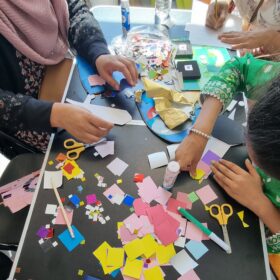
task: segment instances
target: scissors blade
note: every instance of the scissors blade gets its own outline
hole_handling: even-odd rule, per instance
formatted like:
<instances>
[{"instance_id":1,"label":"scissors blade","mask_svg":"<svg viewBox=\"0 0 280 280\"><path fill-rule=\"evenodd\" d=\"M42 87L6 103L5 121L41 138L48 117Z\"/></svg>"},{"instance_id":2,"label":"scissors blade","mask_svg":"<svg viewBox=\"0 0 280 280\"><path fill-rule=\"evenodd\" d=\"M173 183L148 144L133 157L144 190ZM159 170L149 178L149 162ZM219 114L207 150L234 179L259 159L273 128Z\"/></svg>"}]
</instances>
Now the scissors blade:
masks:
<instances>
[{"instance_id":1,"label":"scissors blade","mask_svg":"<svg viewBox=\"0 0 280 280\"><path fill-rule=\"evenodd\" d=\"M226 252L229 254L233 253L232 252L231 246L229 238L229 236L227 228L227 226L225 225L220 226L222 227L223 235L225 243L229 246L229 250Z\"/></svg>"},{"instance_id":2,"label":"scissors blade","mask_svg":"<svg viewBox=\"0 0 280 280\"><path fill-rule=\"evenodd\" d=\"M98 141L90 144L86 144L84 145L85 149L91 147L95 146L107 140L106 138L102 138Z\"/></svg>"}]
</instances>

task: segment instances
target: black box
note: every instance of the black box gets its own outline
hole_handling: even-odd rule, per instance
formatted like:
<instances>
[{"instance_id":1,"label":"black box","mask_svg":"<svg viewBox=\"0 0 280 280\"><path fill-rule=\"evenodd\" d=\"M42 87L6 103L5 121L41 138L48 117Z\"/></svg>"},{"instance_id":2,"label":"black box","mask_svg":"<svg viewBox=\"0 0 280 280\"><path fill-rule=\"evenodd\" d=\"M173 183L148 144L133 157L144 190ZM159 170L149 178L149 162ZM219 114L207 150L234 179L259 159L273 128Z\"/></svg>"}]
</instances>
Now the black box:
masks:
<instances>
[{"instance_id":1,"label":"black box","mask_svg":"<svg viewBox=\"0 0 280 280\"><path fill-rule=\"evenodd\" d=\"M197 61L193 60L191 61L179 61L177 64L177 70L182 73L183 77L183 79L187 79L191 80L200 79L201 77L201 75L199 67Z\"/></svg>"},{"instance_id":2,"label":"black box","mask_svg":"<svg viewBox=\"0 0 280 280\"><path fill-rule=\"evenodd\" d=\"M189 40L183 39L173 39L172 42L174 44L177 46L177 50L175 58L180 59L191 59L193 56L192 46Z\"/></svg>"}]
</instances>

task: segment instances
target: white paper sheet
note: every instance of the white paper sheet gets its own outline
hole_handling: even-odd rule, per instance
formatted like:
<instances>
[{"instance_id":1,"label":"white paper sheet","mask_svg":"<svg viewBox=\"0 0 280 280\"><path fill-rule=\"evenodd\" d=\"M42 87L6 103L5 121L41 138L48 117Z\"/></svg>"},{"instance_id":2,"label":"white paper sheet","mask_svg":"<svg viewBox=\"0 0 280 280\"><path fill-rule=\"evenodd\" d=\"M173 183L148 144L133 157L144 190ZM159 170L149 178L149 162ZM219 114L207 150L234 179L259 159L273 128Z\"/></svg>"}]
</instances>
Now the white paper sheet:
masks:
<instances>
[{"instance_id":1,"label":"white paper sheet","mask_svg":"<svg viewBox=\"0 0 280 280\"><path fill-rule=\"evenodd\" d=\"M95 146L95 149L102 158L106 157L108 155L114 155L114 141L106 141L104 142L99 144Z\"/></svg>"},{"instance_id":2,"label":"white paper sheet","mask_svg":"<svg viewBox=\"0 0 280 280\"><path fill-rule=\"evenodd\" d=\"M129 165L120 159L119 158L115 158L111 163L107 165L107 167L113 174L117 176L121 176L128 166Z\"/></svg>"},{"instance_id":3,"label":"white paper sheet","mask_svg":"<svg viewBox=\"0 0 280 280\"><path fill-rule=\"evenodd\" d=\"M171 144L173 145L168 145L167 148L170 160L171 161L175 160L175 154L177 147L178 149L179 144Z\"/></svg>"},{"instance_id":4,"label":"white paper sheet","mask_svg":"<svg viewBox=\"0 0 280 280\"><path fill-rule=\"evenodd\" d=\"M194 0L193 3L191 22L186 24L185 30L189 31L190 33L189 39L193 45L207 45L211 46L220 47L231 48L231 45L223 43L218 39L218 35L225 32L236 31L241 31L242 21L240 17L236 15L229 15L223 27L218 30L214 30L206 27L205 24L208 5L199 1Z\"/></svg>"},{"instance_id":5,"label":"white paper sheet","mask_svg":"<svg viewBox=\"0 0 280 280\"><path fill-rule=\"evenodd\" d=\"M157 152L159 153L155 153L148 155L148 157L151 169L159 168L160 167L164 166L168 164L168 160L165 152Z\"/></svg>"},{"instance_id":6,"label":"white paper sheet","mask_svg":"<svg viewBox=\"0 0 280 280\"><path fill-rule=\"evenodd\" d=\"M215 153L221 158L222 158L229 149L231 146L224 142L217 139L213 137L211 137L208 141L203 153L202 157L203 157L205 153L209 150L210 150Z\"/></svg>"},{"instance_id":7,"label":"white paper sheet","mask_svg":"<svg viewBox=\"0 0 280 280\"><path fill-rule=\"evenodd\" d=\"M58 188L62 186L63 179L63 175L62 170L57 170L59 171L45 171L44 174L44 189L52 189L51 178L53 183L54 187Z\"/></svg>"},{"instance_id":8,"label":"white paper sheet","mask_svg":"<svg viewBox=\"0 0 280 280\"><path fill-rule=\"evenodd\" d=\"M99 105L87 104L75 101L67 98L66 100L68 103L82 107L88 110L93 114L97 116L102 119L117 125L123 125L127 123L132 120L132 118L128 111Z\"/></svg>"},{"instance_id":9,"label":"white paper sheet","mask_svg":"<svg viewBox=\"0 0 280 280\"><path fill-rule=\"evenodd\" d=\"M47 204L45 211L45 214L51 215L55 215L57 210L57 205L53 204Z\"/></svg>"}]
</instances>

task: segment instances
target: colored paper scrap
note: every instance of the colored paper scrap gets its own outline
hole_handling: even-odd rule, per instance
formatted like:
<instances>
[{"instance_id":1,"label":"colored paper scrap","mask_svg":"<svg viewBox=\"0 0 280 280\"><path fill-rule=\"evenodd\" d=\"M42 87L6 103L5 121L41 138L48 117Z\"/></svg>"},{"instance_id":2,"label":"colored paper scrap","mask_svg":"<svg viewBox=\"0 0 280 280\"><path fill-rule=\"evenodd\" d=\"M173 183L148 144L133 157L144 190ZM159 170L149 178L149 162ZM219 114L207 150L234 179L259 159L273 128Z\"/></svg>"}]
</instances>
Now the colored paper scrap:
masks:
<instances>
[{"instance_id":1,"label":"colored paper scrap","mask_svg":"<svg viewBox=\"0 0 280 280\"><path fill-rule=\"evenodd\" d=\"M83 279L84 280L102 280L100 278L92 277L94 276L85 275Z\"/></svg>"},{"instance_id":2,"label":"colored paper scrap","mask_svg":"<svg viewBox=\"0 0 280 280\"><path fill-rule=\"evenodd\" d=\"M116 204L115 203L119 205L121 204L124 198L125 193L115 184L114 184L106 190L103 194L109 199L112 204Z\"/></svg>"},{"instance_id":3,"label":"colored paper scrap","mask_svg":"<svg viewBox=\"0 0 280 280\"><path fill-rule=\"evenodd\" d=\"M55 224L66 225L66 224L62 211L60 207L58 207L57 210L57 215L55 220ZM72 223L73 216L73 212L75 211L65 211L70 224Z\"/></svg>"},{"instance_id":4,"label":"colored paper scrap","mask_svg":"<svg viewBox=\"0 0 280 280\"><path fill-rule=\"evenodd\" d=\"M177 196L176 198L177 200L182 202L185 203L186 203L186 209L187 209L191 210L192 208L192 203L190 199L189 198L187 193L179 192L177 192Z\"/></svg>"},{"instance_id":5,"label":"colored paper scrap","mask_svg":"<svg viewBox=\"0 0 280 280\"><path fill-rule=\"evenodd\" d=\"M38 230L36 234L41 238L46 238L48 234L48 230L45 226L41 226L39 230Z\"/></svg>"},{"instance_id":6,"label":"colored paper scrap","mask_svg":"<svg viewBox=\"0 0 280 280\"><path fill-rule=\"evenodd\" d=\"M205 172L204 171L200 169L196 169L196 174L195 176L191 176L192 178L193 179L199 181L200 184L203 179L205 175Z\"/></svg>"},{"instance_id":7,"label":"colored paper scrap","mask_svg":"<svg viewBox=\"0 0 280 280\"><path fill-rule=\"evenodd\" d=\"M155 200L156 201L161 204L164 205L166 205L167 201L169 200L172 195L172 193L168 191L161 187L158 187L157 192L157 194Z\"/></svg>"},{"instance_id":8,"label":"colored paper scrap","mask_svg":"<svg viewBox=\"0 0 280 280\"><path fill-rule=\"evenodd\" d=\"M150 165L151 169L155 169L166 165L168 164L168 160L165 152L158 152L156 153L150 154L149 153L148 158Z\"/></svg>"},{"instance_id":9,"label":"colored paper scrap","mask_svg":"<svg viewBox=\"0 0 280 280\"><path fill-rule=\"evenodd\" d=\"M45 171L44 174L44 189L52 189L52 185L53 183L54 187L58 188L62 186L63 177L62 176L62 171L60 170L56 171Z\"/></svg>"},{"instance_id":10,"label":"colored paper scrap","mask_svg":"<svg viewBox=\"0 0 280 280\"><path fill-rule=\"evenodd\" d=\"M129 195L125 195L123 202L123 204L124 204L130 207L133 206L133 201L134 203L135 198Z\"/></svg>"},{"instance_id":11,"label":"colored paper scrap","mask_svg":"<svg viewBox=\"0 0 280 280\"><path fill-rule=\"evenodd\" d=\"M142 238L142 245L144 249L144 253L142 254L146 257L144 258L149 258L155 254L156 253L156 249L158 245L158 244L152 236L153 235L148 234Z\"/></svg>"},{"instance_id":12,"label":"colored paper scrap","mask_svg":"<svg viewBox=\"0 0 280 280\"><path fill-rule=\"evenodd\" d=\"M95 146L95 149L102 158L103 158L109 155L114 155L114 141L106 141L104 142L103 142Z\"/></svg>"},{"instance_id":13,"label":"colored paper scrap","mask_svg":"<svg viewBox=\"0 0 280 280\"><path fill-rule=\"evenodd\" d=\"M56 214L57 206L58 205L52 204L47 204L45 211L45 214L51 215L55 215Z\"/></svg>"},{"instance_id":14,"label":"colored paper scrap","mask_svg":"<svg viewBox=\"0 0 280 280\"><path fill-rule=\"evenodd\" d=\"M148 217L146 216L140 216L139 218L141 221L143 225L138 232L137 236L140 237L142 237L147 234L154 233L154 227L150 222Z\"/></svg>"},{"instance_id":15,"label":"colored paper scrap","mask_svg":"<svg viewBox=\"0 0 280 280\"><path fill-rule=\"evenodd\" d=\"M203 239L204 235L202 231L192 223L191 222L187 222L187 224L185 236L186 238L191 240L200 241Z\"/></svg>"},{"instance_id":16,"label":"colored paper scrap","mask_svg":"<svg viewBox=\"0 0 280 280\"><path fill-rule=\"evenodd\" d=\"M145 174L135 173L134 176L134 182L143 182L145 176L143 175Z\"/></svg>"},{"instance_id":17,"label":"colored paper scrap","mask_svg":"<svg viewBox=\"0 0 280 280\"><path fill-rule=\"evenodd\" d=\"M62 167L63 173L63 174L67 179L68 180L72 179L79 176L84 173L80 168L77 163L73 160L66 160L64 166Z\"/></svg>"},{"instance_id":18,"label":"colored paper scrap","mask_svg":"<svg viewBox=\"0 0 280 280\"><path fill-rule=\"evenodd\" d=\"M186 239L185 237L181 236L174 242L174 245L178 247L183 248L185 247Z\"/></svg>"},{"instance_id":19,"label":"colored paper scrap","mask_svg":"<svg viewBox=\"0 0 280 280\"><path fill-rule=\"evenodd\" d=\"M136 184L138 187L138 193L141 198L146 202L149 203L156 198L158 194L158 190L156 185L153 180L150 176L149 176L145 178L142 183L136 183Z\"/></svg>"},{"instance_id":20,"label":"colored paper scrap","mask_svg":"<svg viewBox=\"0 0 280 280\"><path fill-rule=\"evenodd\" d=\"M207 185L196 191L197 196L199 197L203 204L207 204L218 198L214 191L213 190L210 185Z\"/></svg>"},{"instance_id":21,"label":"colored paper scrap","mask_svg":"<svg viewBox=\"0 0 280 280\"><path fill-rule=\"evenodd\" d=\"M70 226L72 227L75 237L73 239L71 236L68 229L67 229L58 236L59 239L62 243L67 249L70 252L75 248L85 239L84 237L74 225Z\"/></svg>"},{"instance_id":22,"label":"colored paper scrap","mask_svg":"<svg viewBox=\"0 0 280 280\"><path fill-rule=\"evenodd\" d=\"M199 198L196 194L195 192L192 192L189 194L188 195L189 200L193 203L197 201L198 199L199 201Z\"/></svg>"},{"instance_id":23,"label":"colored paper scrap","mask_svg":"<svg viewBox=\"0 0 280 280\"><path fill-rule=\"evenodd\" d=\"M171 257L170 263L175 269L178 273L182 275L193 269L199 265L187 254L187 252L183 249L172 258Z\"/></svg>"},{"instance_id":24,"label":"colored paper scrap","mask_svg":"<svg viewBox=\"0 0 280 280\"><path fill-rule=\"evenodd\" d=\"M189 270L189 271L177 279L178 280L200 280L200 279L194 270Z\"/></svg>"},{"instance_id":25,"label":"colored paper scrap","mask_svg":"<svg viewBox=\"0 0 280 280\"><path fill-rule=\"evenodd\" d=\"M237 214L241 221L244 228L248 228L250 226L248 224L244 222L244 210L237 213Z\"/></svg>"},{"instance_id":26,"label":"colored paper scrap","mask_svg":"<svg viewBox=\"0 0 280 280\"><path fill-rule=\"evenodd\" d=\"M89 75L88 77L88 81L91 87L92 86L101 86L106 84L105 80L103 79L98 75L94 75L96 74L92 75Z\"/></svg>"},{"instance_id":27,"label":"colored paper scrap","mask_svg":"<svg viewBox=\"0 0 280 280\"><path fill-rule=\"evenodd\" d=\"M96 201L96 195L94 194L90 194L86 196L86 200L87 204L94 204Z\"/></svg>"},{"instance_id":28,"label":"colored paper scrap","mask_svg":"<svg viewBox=\"0 0 280 280\"><path fill-rule=\"evenodd\" d=\"M142 243L143 242L139 239L137 238L132 241L124 245L124 249L127 255L129 261L130 260L134 260L139 257L144 253L144 249Z\"/></svg>"},{"instance_id":29,"label":"colored paper scrap","mask_svg":"<svg viewBox=\"0 0 280 280\"><path fill-rule=\"evenodd\" d=\"M107 167L113 174L117 176L121 176L126 169L127 169L128 166L129 165L120 159L119 158L115 158L111 163L107 165Z\"/></svg>"},{"instance_id":30,"label":"colored paper scrap","mask_svg":"<svg viewBox=\"0 0 280 280\"><path fill-rule=\"evenodd\" d=\"M143 261L138 259L130 260L128 259L126 262L126 263L122 272L123 275L131 277L136 279L140 279L140 278L142 271L143 265Z\"/></svg>"},{"instance_id":31,"label":"colored paper scrap","mask_svg":"<svg viewBox=\"0 0 280 280\"><path fill-rule=\"evenodd\" d=\"M67 160L67 156L65 154L61 153L59 153L56 157L55 159L60 162L64 162L63 161Z\"/></svg>"},{"instance_id":32,"label":"colored paper scrap","mask_svg":"<svg viewBox=\"0 0 280 280\"><path fill-rule=\"evenodd\" d=\"M142 222L134 212L133 214L132 214L123 221L123 222L125 225L129 230L132 234L136 232L138 232L139 229L143 226Z\"/></svg>"},{"instance_id":33,"label":"colored paper scrap","mask_svg":"<svg viewBox=\"0 0 280 280\"><path fill-rule=\"evenodd\" d=\"M143 201L141 198L138 198L133 201L133 206L135 210L135 212L138 216L145 215L146 215L146 209L148 209L150 207L148 203L144 202Z\"/></svg>"},{"instance_id":34,"label":"colored paper scrap","mask_svg":"<svg viewBox=\"0 0 280 280\"><path fill-rule=\"evenodd\" d=\"M209 165L208 165L204 162L201 160L198 162L197 169L203 170L205 174L204 177L205 178L207 178L210 173L211 173L211 169Z\"/></svg>"},{"instance_id":35,"label":"colored paper scrap","mask_svg":"<svg viewBox=\"0 0 280 280\"><path fill-rule=\"evenodd\" d=\"M157 204L156 206L151 207L147 209L146 208L146 212L151 223L151 224L156 225L163 223L168 217L168 215L164 209L162 205Z\"/></svg>"},{"instance_id":36,"label":"colored paper scrap","mask_svg":"<svg viewBox=\"0 0 280 280\"><path fill-rule=\"evenodd\" d=\"M163 280L164 278L161 270L160 267L156 266L155 267L144 270L144 272L143 272L145 280Z\"/></svg>"},{"instance_id":37,"label":"colored paper scrap","mask_svg":"<svg viewBox=\"0 0 280 280\"><path fill-rule=\"evenodd\" d=\"M168 201L167 206L167 210L173 212L177 214L179 213L178 211L178 207L183 208L185 209L187 205L187 203L186 202L182 202L177 200L173 198L170 198Z\"/></svg>"},{"instance_id":38,"label":"colored paper scrap","mask_svg":"<svg viewBox=\"0 0 280 280\"><path fill-rule=\"evenodd\" d=\"M189 240L191 241L187 242L185 246L192 255L196 260L200 259L204 254L208 252L208 248L201 242L193 240Z\"/></svg>"},{"instance_id":39,"label":"colored paper scrap","mask_svg":"<svg viewBox=\"0 0 280 280\"><path fill-rule=\"evenodd\" d=\"M77 208L80 206L80 199L77 195L73 194L75 195L69 195L68 197L71 203Z\"/></svg>"},{"instance_id":40,"label":"colored paper scrap","mask_svg":"<svg viewBox=\"0 0 280 280\"><path fill-rule=\"evenodd\" d=\"M160 245L156 248L156 255L159 265L163 265L169 263L170 259L177 254L174 248L174 246L171 242L171 244L167 245L168 246Z\"/></svg>"},{"instance_id":41,"label":"colored paper scrap","mask_svg":"<svg viewBox=\"0 0 280 280\"><path fill-rule=\"evenodd\" d=\"M122 244L124 244L128 243L133 240L137 238L137 236L136 235L131 233L126 227L125 225L122 225L118 231Z\"/></svg>"},{"instance_id":42,"label":"colored paper scrap","mask_svg":"<svg viewBox=\"0 0 280 280\"><path fill-rule=\"evenodd\" d=\"M208 150L204 155L202 158L202 161L208 165L210 166L212 161L214 160L215 161L219 161L221 159L217 154L210 150Z\"/></svg>"},{"instance_id":43,"label":"colored paper scrap","mask_svg":"<svg viewBox=\"0 0 280 280\"><path fill-rule=\"evenodd\" d=\"M108 248L107 254L107 258L106 263L107 261L107 266L111 266L119 268L123 266L124 262L124 249L122 248Z\"/></svg>"}]
</instances>

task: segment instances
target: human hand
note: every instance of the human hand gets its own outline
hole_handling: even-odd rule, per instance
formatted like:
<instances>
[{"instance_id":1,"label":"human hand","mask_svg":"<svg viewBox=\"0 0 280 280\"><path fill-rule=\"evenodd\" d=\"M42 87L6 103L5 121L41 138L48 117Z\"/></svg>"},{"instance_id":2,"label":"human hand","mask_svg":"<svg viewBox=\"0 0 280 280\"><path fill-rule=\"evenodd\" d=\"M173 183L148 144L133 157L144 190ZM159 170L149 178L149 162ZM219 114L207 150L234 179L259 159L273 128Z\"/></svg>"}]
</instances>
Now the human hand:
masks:
<instances>
[{"instance_id":1,"label":"human hand","mask_svg":"<svg viewBox=\"0 0 280 280\"><path fill-rule=\"evenodd\" d=\"M52 108L50 121L52 127L58 127L63 128L80 141L84 143L91 143L96 142L103 137L107 135L113 126L113 124L104 120L94 115L86 109L70 104L54 103Z\"/></svg>"},{"instance_id":2,"label":"human hand","mask_svg":"<svg viewBox=\"0 0 280 280\"><path fill-rule=\"evenodd\" d=\"M207 139L205 139L202 137L193 133L191 133L183 141L179 146L176 151L176 160L180 165L181 170L184 171L189 171L192 176L195 176L196 172L196 168L199 161L201 157L207 143Z\"/></svg>"},{"instance_id":3,"label":"human hand","mask_svg":"<svg viewBox=\"0 0 280 280\"><path fill-rule=\"evenodd\" d=\"M119 84L113 79L112 75L114 71L118 71L122 72L125 77L130 85L135 86L137 82L138 78L138 73L134 62L124 57L116 55L111 55L105 54L107 55L100 55L96 60L96 67L100 76L110 85L115 89L119 89Z\"/></svg>"},{"instance_id":4,"label":"human hand","mask_svg":"<svg viewBox=\"0 0 280 280\"><path fill-rule=\"evenodd\" d=\"M217 1L217 15L216 12L216 6L215 2L211 2L213 3L209 4L206 19L206 26L212 29L214 29L216 30L222 27L225 21L228 14L228 5L227 1Z\"/></svg>"},{"instance_id":5,"label":"human hand","mask_svg":"<svg viewBox=\"0 0 280 280\"><path fill-rule=\"evenodd\" d=\"M244 32L227 32L220 35L217 37L223 42L232 45L232 49L238 50L247 49L252 50L256 50L261 49L263 53L267 53L277 51L279 46L277 46L277 38L279 38L279 32L273 30L269 30L264 29L260 30L256 30Z\"/></svg>"},{"instance_id":6,"label":"human hand","mask_svg":"<svg viewBox=\"0 0 280 280\"><path fill-rule=\"evenodd\" d=\"M247 158L245 162L248 172L231 162L225 160L221 160L218 162L214 162L211 167L216 181L231 197L254 212L256 212L259 206L259 201L263 200L264 194L262 188L262 182L261 178L253 166Z\"/></svg>"}]
</instances>

